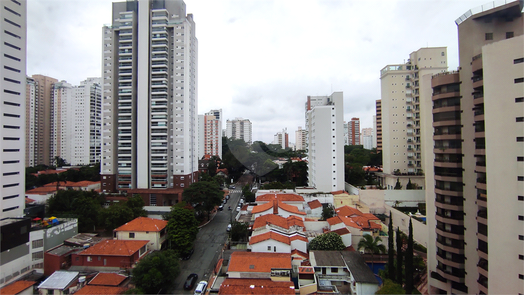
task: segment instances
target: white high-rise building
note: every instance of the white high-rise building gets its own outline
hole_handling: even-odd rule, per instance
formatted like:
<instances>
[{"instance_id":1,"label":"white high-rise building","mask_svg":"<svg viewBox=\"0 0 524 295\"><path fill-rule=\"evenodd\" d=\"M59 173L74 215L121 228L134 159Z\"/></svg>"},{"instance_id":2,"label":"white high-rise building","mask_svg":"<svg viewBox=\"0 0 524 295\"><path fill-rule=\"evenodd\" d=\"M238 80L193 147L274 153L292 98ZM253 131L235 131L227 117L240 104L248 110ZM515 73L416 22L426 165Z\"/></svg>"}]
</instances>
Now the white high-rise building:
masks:
<instances>
[{"instance_id":1,"label":"white high-rise building","mask_svg":"<svg viewBox=\"0 0 524 295\"><path fill-rule=\"evenodd\" d=\"M308 165L308 185L315 188L320 191L327 192L342 190L344 189L344 146L343 135L344 131L343 110L343 92L335 92L329 96L308 96L305 106L306 127L307 133Z\"/></svg>"},{"instance_id":2,"label":"white high-rise building","mask_svg":"<svg viewBox=\"0 0 524 295\"><path fill-rule=\"evenodd\" d=\"M230 138L234 139L242 139L248 144L252 144L252 123L247 119L240 118L236 118L233 120L226 120L226 136L229 140Z\"/></svg>"},{"instance_id":3,"label":"white high-rise building","mask_svg":"<svg viewBox=\"0 0 524 295\"><path fill-rule=\"evenodd\" d=\"M112 26L103 27L103 115L101 174L102 174L102 191L111 191L137 189L149 189L149 204L157 205L155 189L183 188L198 180L197 95L197 58L198 46L192 14L186 14L186 4L181 0L139 0L113 3Z\"/></svg>"},{"instance_id":4,"label":"white high-rise building","mask_svg":"<svg viewBox=\"0 0 524 295\"><path fill-rule=\"evenodd\" d=\"M360 141L363 146L364 150L365 149L371 150L373 148L374 134L374 129L372 128L362 128L361 133L361 139Z\"/></svg>"},{"instance_id":5,"label":"white high-rise building","mask_svg":"<svg viewBox=\"0 0 524 295\"><path fill-rule=\"evenodd\" d=\"M285 149L289 147L289 135L287 132L287 128L285 128L281 131L283 132L278 132L274 135L274 139L272 143L280 145L282 149Z\"/></svg>"},{"instance_id":6,"label":"white high-rise building","mask_svg":"<svg viewBox=\"0 0 524 295\"><path fill-rule=\"evenodd\" d=\"M306 150L306 130L299 126L297 131L295 131L296 150Z\"/></svg>"},{"instance_id":7,"label":"white high-rise building","mask_svg":"<svg viewBox=\"0 0 524 295\"><path fill-rule=\"evenodd\" d=\"M25 105L26 83L26 1L20 0L18 1L2 1L0 12L1 43L0 72L1 79L0 84L0 98L1 108L0 122L1 158L0 167L1 175L0 200L1 218L22 216L25 205L25 134L24 136L26 111Z\"/></svg>"}]
</instances>

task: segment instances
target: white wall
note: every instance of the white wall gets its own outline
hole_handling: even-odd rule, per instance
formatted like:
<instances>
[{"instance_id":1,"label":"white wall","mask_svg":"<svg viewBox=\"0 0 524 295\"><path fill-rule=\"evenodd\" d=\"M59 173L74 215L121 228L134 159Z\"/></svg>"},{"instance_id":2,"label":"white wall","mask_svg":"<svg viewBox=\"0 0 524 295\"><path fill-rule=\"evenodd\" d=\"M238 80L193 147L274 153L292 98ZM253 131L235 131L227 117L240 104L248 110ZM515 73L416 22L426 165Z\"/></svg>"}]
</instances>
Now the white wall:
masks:
<instances>
[{"instance_id":1,"label":"white wall","mask_svg":"<svg viewBox=\"0 0 524 295\"><path fill-rule=\"evenodd\" d=\"M291 253L291 247L290 245L274 240L270 239L252 245L248 245L251 247L251 251L253 252L274 253ZM270 247L270 250L268 250L268 247ZM276 246L276 251L275 249Z\"/></svg>"},{"instance_id":2,"label":"white wall","mask_svg":"<svg viewBox=\"0 0 524 295\"><path fill-rule=\"evenodd\" d=\"M148 249L153 250L160 250L162 242L166 240L166 236L164 235L161 240L159 232L151 232L147 233L147 232L124 231L118 231L117 234L116 239L119 240L147 240L151 241L148 244ZM132 238L129 238L129 233L134 233L136 237Z\"/></svg>"},{"instance_id":3,"label":"white wall","mask_svg":"<svg viewBox=\"0 0 524 295\"><path fill-rule=\"evenodd\" d=\"M386 205L386 215L390 212L393 220L393 226L395 229L399 227L401 231L408 235L409 231L409 221L410 217L402 212L390 206ZM427 225L417 220L412 219L413 231L413 237L416 242L427 248L428 246L428 230Z\"/></svg>"}]
</instances>

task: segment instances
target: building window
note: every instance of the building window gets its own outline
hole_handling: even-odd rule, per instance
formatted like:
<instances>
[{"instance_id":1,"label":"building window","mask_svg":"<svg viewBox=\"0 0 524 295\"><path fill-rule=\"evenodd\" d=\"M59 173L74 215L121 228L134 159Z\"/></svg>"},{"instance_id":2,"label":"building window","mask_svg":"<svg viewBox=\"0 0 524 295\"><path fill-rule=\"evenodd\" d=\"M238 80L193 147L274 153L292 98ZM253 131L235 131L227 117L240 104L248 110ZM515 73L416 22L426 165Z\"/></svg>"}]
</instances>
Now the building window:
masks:
<instances>
[{"instance_id":1,"label":"building window","mask_svg":"<svg viewBox=\"0 0 524 295\"><path fill-rule=\"evenodd\" d=\"M38 239L40 240L36 240L32 241L32 248L36 248L43 247L43 239Z\"/></svg>"},{"instance_id":2,"label":"building window","mask_svg":"<svg viewBox=\"0 0 524 295\"><path fill-rule=\"evenodd\" d=\"M518 220L523 221L524 221L524 216L520 215L518 216Z\"/></svg>"},{"instance_id":3,"label":"building window","mask_svg":"<svg viewBox=\"0 0 524 295\"><path fill-rule=\"evenodd\" d=\"M514 36L514 32L506 32L506 39L513 38Z\"/></svg>"},{"instance_id":4,"label":"building window","mask_svg":"<svg viewBox=\"0 0 524 295\"><path fill-rule=\"evenodd\" d=\"M524 97L517 97L519 98L515 98L515 102L517 103L524 102Z\"/></svg>"},{"instance_id":5,"label":"building window","mask_svg":"<svg viewBox=\"0 0 524 295\"><path fill-rule=\"evenodd\" d=\"M271 246L267 246L267 250L270 251L271 251Z\"/></svg>"},{"instance_id":6,"label":"building window","mask_svg":"<svg viewBox=\"0 0 524 295\"><path fill-rule=\"evenodd\" d=\"M524 201L524 196L518 196L518 201Z\"/></svg>"},{"instance_id":7,"label":"building window","mask_svg":"<svg viewBox=\"0 0 524 295\"><path fill-rule=\"evenodd\" d=\"M520 255L519 253L519 260L524 260L524 255Z\"/></svg>"},{"instance_id":8,"label":"building window","mask_svg":"<svg viewBox=\"0 0 524 295\"><path fill-rule=\"evenodd\" d=\"M516 122L524 122L524 117L517 117L516 120Z\"/></svg>"},{"instance_id":9,"label":"building window","mask_svg":"<svg viewBox=\"0 0 524 295\"><path fill-rule=\"evenodd\" d=\"M524 142L524 137L517 137L516 140L518 142Z\"/></svg>"},{"instance_id":10,"label":"building window","mask_svg":"<svg viewBox=\"0 0 524 295\"><path fill-rule=\"evenodd\" d=\"M493 33L485 33L485 40L493 40Z\"/></svg>"},{"instance_id":11,"label":"building window","mask_svg":"<svg viewBox=\"0 0 524 295\"><path fill-rule=\"evenodd\" d=\"M522 78L518 78L514 79L514 83L523 83L524 81L524 77Z\"/></svg>"},{"instance_id":12,"label":"building window","mask_svg":"<svg viewBox=\"0 0 524 295\"><path fill-rule=\"evenodd\" d=\"M129 233L129 238L135 238L135 233Z\"/></svg>"},{"instance_id":13,"label":"building window","mask_svg":"<svg viewBox=\"0 0 524 295\"><path fill-rule=\"evenodd\" d=\"M333 267L332 269L331 267L331 273L338 273L338 268Z\"/></svg>"},{"instance_id":14,"label":"building window","mask_svg":"<svg viewBox=\"0 0 524 295\"><path fill-rule=\"evenodd\" d=\"M514 64L523 63L524 62L524 58L517 58L519 59L514 59Z\"/></svg>"},{"instance_id":15,"label":"building window","mask_svg":"<svg viewBox=\"0 0 524 295\"><path fill-rule=\"evenodd\" d=\"M32 253L32 260L35 261L33 260L43 259L43 251L39 251L39 252Z\"/></svg>"},{"instance_id":16,"label":"building window","mask_svg":"<svg viewBox=\"0 0 524 295\"><path fill-rule=\"evenodd\" d=\"M524 181L524 176L518 176L518 181Z\"/></svg>"},{"instance_id":17,"label":"building window","mask_svg":"<svg viewBox=\"0 0 524 295\"><path fill-rule=\"evenodd\" d=\"M519 157L521 156L517 157L517 161L522 161L520 162L524 161L524 157Z\"/></svg>"},{"instance_id":18,"label":"building window","mask_svg":"<svg viewBox=\"0 0 524 295\"><path fill-rule=\"evenodd\" d=\"M87 256L87 261L89 262L93 261L92 260L91 256Z\"/></svg>"}]
</instances>

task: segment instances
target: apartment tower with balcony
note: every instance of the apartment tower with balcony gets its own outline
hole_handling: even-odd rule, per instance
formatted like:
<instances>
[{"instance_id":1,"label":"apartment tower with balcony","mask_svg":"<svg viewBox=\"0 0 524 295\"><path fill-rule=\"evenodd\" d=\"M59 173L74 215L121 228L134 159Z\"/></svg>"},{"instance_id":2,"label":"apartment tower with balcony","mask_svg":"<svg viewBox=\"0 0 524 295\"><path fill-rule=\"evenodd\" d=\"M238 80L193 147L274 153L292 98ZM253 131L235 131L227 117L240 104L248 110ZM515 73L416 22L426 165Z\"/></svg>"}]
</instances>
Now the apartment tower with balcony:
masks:
<instances>
[{"instance_id":1,"label":"apartment tower with balcony","mask_svg":"<svg viewBox=\"0 0 524 295\"><path fill-rule=\"evenodd\" d=\"M198 156L201 158L203 155L207 155L216 156L222 159L222 110L221 109L217 110L212 110L206 113L202 117L203 123L202 121L203 142L202 144L203 154Z\"/></svg>"},{"instance_id":2,"label":"apartment tower with balcony","mask_svg":"<svg viewBox=\"0 0 524 295\"><path fill-rule=\"evenodd\" d=\"M348 145L361 145L360 136L360 122L359 118L353 118L347 123L348 127Z\"/></svg>"},{"instance_id":3,"label":"apartment tower with balcony","mask_svg":"<svg viewBox=\"0 0 524 295\"><path fill-rule=\"evenodd\" d=\"M252 124L249 119L237 118L233 120L226 120L226 137L229 139L240 139L244 140L248 144L252 144Z\"/></svg>"},{"instance_id":4,"label":"apartment tower with balcony","mask_svg":"<svg viewBox=\"0 0 524 295\"><path fill-rule=\"evenodd\" d=\"M426 191L427 200L435 199L434 204L428 201L428 228L436 227L435 232L430 232L428 252L428 265L430 293L441 294L524 294L524 54L524 42L523 1L515 1L496 5L491 4L470 10L457 19L459 42L459 73L450 73L433 77L434 129L434 175L427 179L433 179L434 192Z\"/></svg>"},{"instance_id":5,"label":"apartment tower with balcony","mask_svg":"<svg viewBox=\"0 0 524 295\"><path fill-rule=\"evenodd\" d=\"M431 126L431 112L427 117L422 116L424 108L431 108L431 90L430 79L421 79L425 76L447 71L447 47L428 47L412 52L408 61L402 64L387 65L381 71L381 110L383 173L379 176L384 187L390 189L395 186L397 178L405 188L409 180L421 187L425 187L423 174L425 169L423 162L424 135L431 140L431 134L425 134L426 130L431 130L423 126Z\"/></svg>"},{"instance_id":6,"label":"apartment tower with balcony","mask_svg":"<svg viewBox=\"0 0 524 295\"><path fill-rule=\"evenodd\" d=\"M375 142L375 146L377 150L377 152L382 152L382 113L381 100L376 100L376 113L374 117L374 128L376 131L376 135L374 140Z\"/></svg>"},{"instance_id":7,"label":"apartment tower with balcony","mask_svg":"<svg viewBox=\"0 0 524 295\"><path fill-rule=\"evenodd\" d=\"M344 147L343 134L344 130L343 111L343 92L335 92L329 96L308 96L305 105L305 115L307 135L308 165L308 185L322 192L328 192L344 190Z\"/></svg>"},{"instance_id":8,"label":"apartment tower with balcony","mask_svg":"<svg viewBox=\"0 0 524 295\"><path fill-rule=\"evenodd\" d=\"M306 130L302 129L299 125L298 130L295 131L295 146L296 150L306 150Z\"/></svg>"},{"instance_id":9,"label":"apartment tower with balcony","mask_svg":"<svg viewBox=\"0 0 524 295\"><path fill-rule=\"evenodd\" d=\"M103 26L103 35L102 150L101 169L102 191L117 191L139 189L144 189L151 195L147 204L156 205L155 192L165 189L186 187L198 179L197 98L197 59L198 45L195 33L195 25L192 14L186 14L186 6L182 0L137 0L113 3L112 18L112 26Z\"/></svg>"}]
</instances>

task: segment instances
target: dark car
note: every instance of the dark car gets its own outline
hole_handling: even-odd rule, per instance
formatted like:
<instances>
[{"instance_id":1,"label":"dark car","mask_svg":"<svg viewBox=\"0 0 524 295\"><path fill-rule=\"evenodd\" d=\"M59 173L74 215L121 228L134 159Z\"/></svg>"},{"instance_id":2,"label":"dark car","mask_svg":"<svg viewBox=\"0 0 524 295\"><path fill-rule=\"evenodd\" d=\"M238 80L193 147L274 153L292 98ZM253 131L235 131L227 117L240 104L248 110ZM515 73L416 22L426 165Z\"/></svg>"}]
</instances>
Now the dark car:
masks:
<instances>
[{"instance_id":1,"label":"dark car","mask_svg":"<svg viewBox=\"0 0 524 295\"><path fill-rule=\"evenodd\" d=\"M191 273L187 278L186 282L184 284L184 289L189 290L193 289L197 280L198 280L198 275L194 273Z\"/></svg>"},{"instance_id":2,"label":"dark car","mask_svg":"<svg viewBox=\"0 0 524 295\"><path fill-rule=\"evenodd\" d=\"M194 249L191 249L189 252L181 254L181 259L184 260L189 260L193 253L194 253Z\"/></svg>"}]
</instances>

